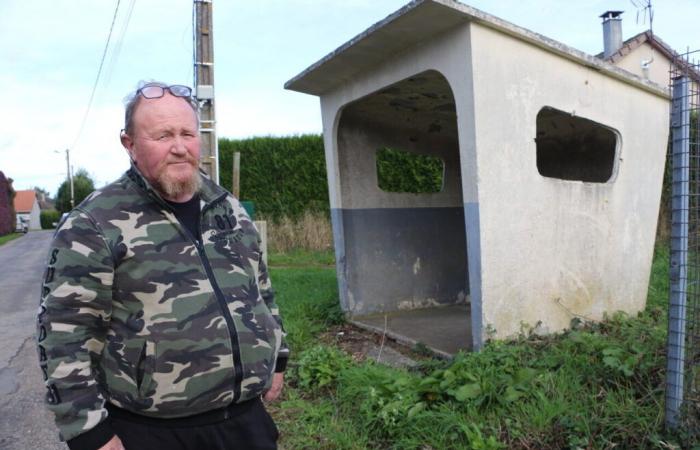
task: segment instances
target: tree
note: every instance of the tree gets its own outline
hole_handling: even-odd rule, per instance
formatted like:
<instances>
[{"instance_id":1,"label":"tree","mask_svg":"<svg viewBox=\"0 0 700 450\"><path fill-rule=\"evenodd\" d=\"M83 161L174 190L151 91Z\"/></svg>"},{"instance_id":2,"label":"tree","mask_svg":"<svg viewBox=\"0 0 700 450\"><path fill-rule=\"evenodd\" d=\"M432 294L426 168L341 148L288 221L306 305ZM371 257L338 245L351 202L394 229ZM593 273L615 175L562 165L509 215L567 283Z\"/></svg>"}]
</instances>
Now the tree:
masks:
<instances>
[{"instance_id":1,"label":"tree","mask_svg":"<svg viewBox=\"0 0 700 450\"><path fill-rule=\"evenodd\" d=\"M94 182L88 173L85 169L79 169L73 176L75 207L91 193L95 190ZM60 186L56 195L56 209L62 213L67 212L71 210L70 195L70 184L68 180L65 180Z\"/></svg>"},{"instance_id":2,"label":"tree","mask_svg":"<svg viewBox=\"0 0 700 450\"><path fill-rule=\"evenodd\" d=\"M43 194L47 200L51 200L50 195L50 194L47 190L43 188L38 186L34 186L33 190L38 194Z\"/></svg>"}]
</instances>

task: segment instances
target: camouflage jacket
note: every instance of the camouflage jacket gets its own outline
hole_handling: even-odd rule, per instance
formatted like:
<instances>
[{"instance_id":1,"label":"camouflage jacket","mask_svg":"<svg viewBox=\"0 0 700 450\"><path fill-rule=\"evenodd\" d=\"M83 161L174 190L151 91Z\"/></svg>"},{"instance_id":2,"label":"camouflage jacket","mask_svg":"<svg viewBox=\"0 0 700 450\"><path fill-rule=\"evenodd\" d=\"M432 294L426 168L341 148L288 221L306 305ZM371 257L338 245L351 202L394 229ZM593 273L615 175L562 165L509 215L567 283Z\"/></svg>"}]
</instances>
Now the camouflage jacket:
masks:
<instances>
[{"instance_id":1,"label":"camouflage jacket","mask_svg":"<svg viewBox=\"0 0 700 450\"><path fill-rule=\"evenodd\" d=\"M54 414L63 439L69 440L94 428L107 418L106 401L136 413L159 418L181 417L200 413L257 397L270 387L273 371L283 371L288 355L281 322L259 245L261 237L238 200L204 177L200 194L201 243L182 226L169 207L133 166L119 180L92 194L69 214L56 232L51 246L38 317L38 352L48 392L47 401Z\"/></svg>"}]
</instances>

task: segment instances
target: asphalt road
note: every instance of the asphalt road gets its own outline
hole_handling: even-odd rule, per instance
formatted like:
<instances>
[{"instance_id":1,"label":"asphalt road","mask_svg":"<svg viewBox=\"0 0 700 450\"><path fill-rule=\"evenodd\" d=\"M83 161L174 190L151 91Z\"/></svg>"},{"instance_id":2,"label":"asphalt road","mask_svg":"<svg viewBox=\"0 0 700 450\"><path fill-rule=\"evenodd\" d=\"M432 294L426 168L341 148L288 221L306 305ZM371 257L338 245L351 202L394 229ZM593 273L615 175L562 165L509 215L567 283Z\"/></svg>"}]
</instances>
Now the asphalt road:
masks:
<instances>
[{"instance_id":1,"label":"asphalt road","mask_svg":"<svg viewBox=\"0 0 700 450\"><path fill-rule=\"evenodd\" d=\"M0 247L0 450L40 450L67 449L58 439L58 434L52 416L44 406L45 391L35 348L35 316L38 308L42 275L46 261L49 243L52 235L52 231L35 231Z\"/></svg>"}]
</instances>

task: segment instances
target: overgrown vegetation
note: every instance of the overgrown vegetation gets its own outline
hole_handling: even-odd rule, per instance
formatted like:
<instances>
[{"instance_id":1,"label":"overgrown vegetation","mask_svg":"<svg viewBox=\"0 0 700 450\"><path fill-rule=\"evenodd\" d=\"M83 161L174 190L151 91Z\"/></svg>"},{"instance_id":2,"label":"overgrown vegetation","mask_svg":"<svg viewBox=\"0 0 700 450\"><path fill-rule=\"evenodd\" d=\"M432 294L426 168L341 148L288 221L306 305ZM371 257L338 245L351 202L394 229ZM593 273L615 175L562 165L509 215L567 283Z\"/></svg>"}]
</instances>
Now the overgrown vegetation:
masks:
<instances>
[{"instance_id":1,"label":"overgrown vegetation","mask_svg":"<svg viewBox=\"0 0 700 450\"><path fill-rule=\"evenodd\" d=\"M330 221L327 214L320 212L314 212L306 211L298 218L283 217L275 221L271 221L268 230L268 244L271 251L283 253L292 252L297 249L303 249L307 252L323 252L332 248L332 233Z\"/></svg>"},{"instance_id":2,"label":"overgrown vegetation","mask_svg":"<svg viewBox=\"0 0 700 450\"><path fill-rule=\"evenodd\" d=\"M276 266L276 257L271 255L272 274L293 353L284 400L273 410L282 432L282 445L286 448L351 449L381 448L404 449L534 449L679 448L681 442L688 448L693 448L689 438L666 436L663 430L663 418L668 252L660 248L656 253L646 309L634 318L617 313L598 324L574 323L572 330L556 336L544 337L526 333L512 342L490 342L481 353L459 354L453 361L427 360L411 371L390 368L367 361L358 363L334 346L319 344L318 335L331 325L341 322L334 268L305 268Z\"/></svg>"},{"instance_id":3,"label":"overgrown vegetation","mask_svg":"<svg viewBox=\"0 0 700 450\"><path fill-rule=\"evenodd\" d=\"M55 228L55 224L60 220L61 214L59 211L52 209L50 210L42 210L40 214L40 221L42 229L51 229Z\"/></svg>"}]
</instances>

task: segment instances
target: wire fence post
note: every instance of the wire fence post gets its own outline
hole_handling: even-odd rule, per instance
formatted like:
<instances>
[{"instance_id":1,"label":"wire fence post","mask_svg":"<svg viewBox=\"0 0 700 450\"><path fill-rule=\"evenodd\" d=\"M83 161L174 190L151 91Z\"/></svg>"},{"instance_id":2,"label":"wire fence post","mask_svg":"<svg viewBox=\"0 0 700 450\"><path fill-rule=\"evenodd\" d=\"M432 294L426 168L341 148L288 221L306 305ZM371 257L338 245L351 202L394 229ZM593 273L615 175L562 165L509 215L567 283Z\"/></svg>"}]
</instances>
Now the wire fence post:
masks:
<instances>
[{"instance_id":1,"label":"wire fence post","mask_svg":"<svg viewBox=\"0 0 700 450\"><path fill-rule=\"evenodd\" d=\"M674 429L678 427L684 393L686 308L688 279L688 251L690 168L690 111L689 80L686 75L673 78L671 120L672 146L672 216L670 266L670 285L666 401L665 417L667 427Z\"/></svg>"}]
</instances>

